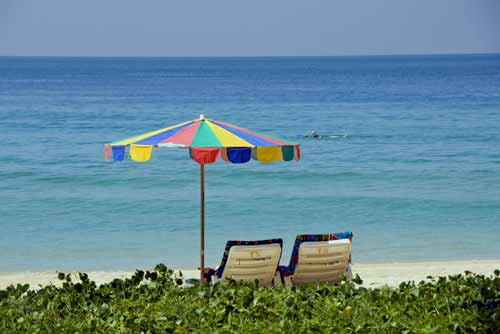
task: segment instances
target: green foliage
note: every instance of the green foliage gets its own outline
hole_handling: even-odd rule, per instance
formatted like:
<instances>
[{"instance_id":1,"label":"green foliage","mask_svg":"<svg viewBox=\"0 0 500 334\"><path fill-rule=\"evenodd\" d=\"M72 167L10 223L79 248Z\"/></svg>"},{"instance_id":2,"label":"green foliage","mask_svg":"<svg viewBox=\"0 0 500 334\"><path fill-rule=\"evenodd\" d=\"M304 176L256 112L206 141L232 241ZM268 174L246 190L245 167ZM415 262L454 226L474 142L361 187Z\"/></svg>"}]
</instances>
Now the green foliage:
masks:
<instances>
[{"instance_id":1,"label":"green foliage","mask_svg":"<svg viewBox=\"0 0 500 334\"><path fill-rule=\"evenodd\" d=\"M158 265L154 271L137 271L131 278L114 280L99 287L82 272L75 277L61 272L57 277L63 282L61 287L47 286L35 291L24 285L11 286L4 290L0 290L0 333L175 333L416 333L500 333L500 271L489 277L471 274L443 277L419 283L407 282L396 288L367 289L345 281L340 286L314 285L299 287L263 288L250 284L237 284L233 282L227 285L181 287L182 280L164 265Z\"/></svg>"}]
</instances>

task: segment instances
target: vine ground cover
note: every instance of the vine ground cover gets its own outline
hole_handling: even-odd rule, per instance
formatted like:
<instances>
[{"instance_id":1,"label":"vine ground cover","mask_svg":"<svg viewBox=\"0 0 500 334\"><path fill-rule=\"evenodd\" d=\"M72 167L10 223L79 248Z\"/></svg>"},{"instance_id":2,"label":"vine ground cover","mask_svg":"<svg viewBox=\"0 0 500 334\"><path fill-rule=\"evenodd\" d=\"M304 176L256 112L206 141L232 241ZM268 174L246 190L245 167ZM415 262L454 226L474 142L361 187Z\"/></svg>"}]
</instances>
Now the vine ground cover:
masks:
<instances>
[{"instance_id":1,"label":"vine ground cover","mask_svg":"<svg viewBox=\"0 0 500 334\"><path fill-rule=\"evenodd\" d=\"M320 285L311 285L299 287L263 288L255 284L239 284L232 282L226 285L183 287L183 276L175 276L173 271L160 264L152 271L138 271L129 279L116 279L109 283L98 286L83 273L72 275L59 273L59 278L64 282L60 288L52 285L33 290L27 285L12 286L0 291L0 333L166 333L412 333L500 333L500 271L496 270L492 276L477 275L467 272L462 275L434 278L420 282L405 282L394 288L385 287L372 289L359 286L352 282L344 282L338 286Z\"/></svg>"}]
</instances>

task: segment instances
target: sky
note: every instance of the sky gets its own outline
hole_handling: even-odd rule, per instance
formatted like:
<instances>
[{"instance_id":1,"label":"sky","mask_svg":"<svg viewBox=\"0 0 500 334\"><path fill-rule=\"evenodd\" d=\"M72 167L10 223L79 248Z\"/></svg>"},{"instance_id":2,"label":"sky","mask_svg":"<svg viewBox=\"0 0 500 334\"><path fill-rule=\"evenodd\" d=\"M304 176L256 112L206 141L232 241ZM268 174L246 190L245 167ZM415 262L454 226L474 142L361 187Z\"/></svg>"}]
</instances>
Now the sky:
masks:
<instances>
[{"instance_id":1,"label":"sky","mask_svg":"<svg viewBox=\"0 0 500 334\"><path fill-rule=\"evenodd\" d=\"M0 55L51 56L311 56L462 53L500 53L500 0L282 0L52 0L0 0Z\"/></svg>"}]
</instances>

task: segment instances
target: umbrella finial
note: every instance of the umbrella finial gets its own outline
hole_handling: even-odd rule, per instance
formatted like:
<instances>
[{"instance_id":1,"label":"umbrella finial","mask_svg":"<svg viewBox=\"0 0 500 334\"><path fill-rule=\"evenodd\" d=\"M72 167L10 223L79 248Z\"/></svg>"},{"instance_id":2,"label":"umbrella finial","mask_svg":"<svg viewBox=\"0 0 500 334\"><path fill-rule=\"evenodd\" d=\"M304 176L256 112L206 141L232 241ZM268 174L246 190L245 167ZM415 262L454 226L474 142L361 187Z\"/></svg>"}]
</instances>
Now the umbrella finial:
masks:
<instances>
[{"instance_id":1,"label":"umbrella finial","mask_svg":"<svg viewBox=\"0 0 500 334\"><path fill-rule=\"evenodd\" d=\"M204 115L202 114L201 113L199 119L202 120L204 120Z\"/></svg>"}]
</instances>

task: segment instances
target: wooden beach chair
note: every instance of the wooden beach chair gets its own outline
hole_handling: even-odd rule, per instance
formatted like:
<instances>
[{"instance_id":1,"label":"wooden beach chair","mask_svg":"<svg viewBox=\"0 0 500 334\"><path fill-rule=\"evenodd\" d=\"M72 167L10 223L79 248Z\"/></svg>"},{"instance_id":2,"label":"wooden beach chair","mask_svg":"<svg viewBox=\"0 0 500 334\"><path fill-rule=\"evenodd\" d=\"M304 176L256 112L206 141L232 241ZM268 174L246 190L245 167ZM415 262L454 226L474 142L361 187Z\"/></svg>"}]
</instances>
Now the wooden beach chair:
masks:
<instances>
[{"instance_id":1,"label":"wooden beach chair","mask_svg":"<svg viewBox=\"0 0 500 334\"><path fill-rule=\"evenodd\" d=\"M217 269L206 268L205 273L205 278L207 282L217 282L215 281L227 282L231 280L253 282L257 280L261 286L272 286L274 282L282 252L283 239L271 239L267 240L247 241L227 241L223 257L221 263Z\"/></svg>"},{"instance_id":2,"label":"wooden beach chair","mask_svg":"<svg viewBox=\"0 0 500 334\"><path fill-rule=\"evenodd\" d=\"M279 269L282 283L287 285L291 284L296 285L311 283L339 283L345 276L349 279L353 277L349 273L350 256L352 233L348 232L346 233L309 235L298 235L295 241L289 266L280 266Z\"/></svg>"}]
</instances>

